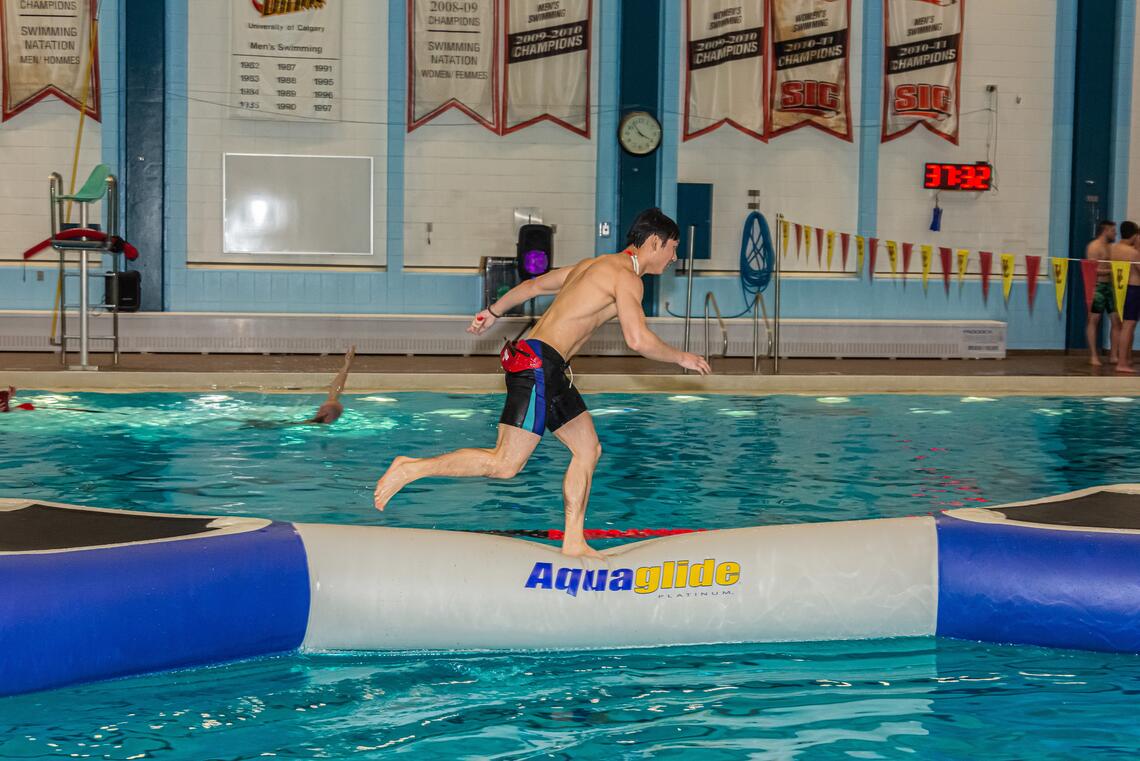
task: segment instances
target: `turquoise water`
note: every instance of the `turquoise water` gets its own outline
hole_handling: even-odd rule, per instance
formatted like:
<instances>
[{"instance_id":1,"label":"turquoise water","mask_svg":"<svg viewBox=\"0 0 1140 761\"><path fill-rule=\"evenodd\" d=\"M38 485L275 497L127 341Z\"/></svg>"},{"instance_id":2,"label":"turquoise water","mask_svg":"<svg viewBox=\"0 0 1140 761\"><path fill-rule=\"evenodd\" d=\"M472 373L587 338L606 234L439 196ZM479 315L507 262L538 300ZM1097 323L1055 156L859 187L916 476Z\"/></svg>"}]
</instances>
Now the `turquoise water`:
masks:
<instances>
[{"instance_id":1,"label":"turquoise water","mask_svg":"<svg viewBox=\"0 0 1140 761\"><path fill-rule=\"evenodd\" d=\"M919 639L854 643L729 646L592 653L444 655L428 654L287 656L0 699L0 758L192 759L441 758L790 758L1061 759L1138 755L1140 731L1133 714L1140 692L1140 658L1136 657ZM605 448L586 525L597 528L719 527L906 515L1036 497L1102 483L1140 481L1135 439L1140 428L1140 400L878 396L845 398L597 395L588 398ZM382 515L369 505L374 481L395 454L431 455L445 446L491 443L501 400L494 396L392 394L351 397L346 416L333 427L254 428L249 422L299 420L312 413L318 397L222 394L56 395L22 393L46 411L0 416L0 497L31 497L91 505L171 512L255 515L280 519L459 529L546 529L560 523L559 478L568 458L555 441L544 442L523 474L511 482L422 481L397 497ZM102 414L53 411L53 406L86 407Z\"/></svg>"}]
</instances>

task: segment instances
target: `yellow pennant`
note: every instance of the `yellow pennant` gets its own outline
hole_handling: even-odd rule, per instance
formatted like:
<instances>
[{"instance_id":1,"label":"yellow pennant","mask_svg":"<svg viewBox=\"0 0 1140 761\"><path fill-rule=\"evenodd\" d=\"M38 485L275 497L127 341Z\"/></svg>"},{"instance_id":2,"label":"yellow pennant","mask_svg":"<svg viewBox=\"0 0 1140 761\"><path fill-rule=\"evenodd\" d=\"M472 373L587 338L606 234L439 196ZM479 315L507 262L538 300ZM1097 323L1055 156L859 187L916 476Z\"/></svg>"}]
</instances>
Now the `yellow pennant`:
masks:
<instances>
[{"instance_id":1,"label":"yellow pennant","mask_svg":"<svg viewBox=\"0 0 1140 761\"><path fill-rule=\"evenodd\" d=\"M1129 271L1132 263L1128 261L1111 261L1112 273L1112 279L1116 304L1116 309L1119 315L1123 320L1123 309L1125 302L1129 281Z\"/></svg>"},{"instance_id":2,"label":"yellow pennant","mask_svg":"<svg viewBox=\"0 0 1140 761\"><path fill-rule=\"evenodd\" d=\"M1067 284L1067 272L1069 262L1067 258L1059 258L1055 257L1051 259L1052 268L1051 266L1055 289L1057 306L1059 312L1063 312L1063 308L1064 296Z\"/></svg>"},{"instance_id":3,"label":"yellow pennant","mask_svg":"<svg viewBox=\"0 0 1140 761\"><path fill-rule=\"evenodd\" d=\"M813 228L805 225L804 229L805 243L805 252L806 256L810 261L811 248L811 244L813 232Z\"/></svg>"},{"instance_id":4,"label":"yellow pennant","mask_svg":"<svg viewBox=\"0 0 1140 761\"><path fill-rule=\"evenodd\" d=\"M788 248L790 232L790 222L786 220L783 220L781 225L782 253L785 257L788 252Z\"/></svg>"},{"instance_id":5,"label":"yellow pennant","mask_svg":"<svg viewBox=\"0 0 1140 761\"><path fill-rule=\"evenodd\" d=\"M963 282L966 273L968 268L969 254L970 254L969 250L963 249L959 249L957 252L957 271L959 285Z\"/></svg>"},{"instance_id":6,"label":"yellow pennant","mask_svg":"<svg viewBox=\"0 0 1140 761\"><path fill-rule=\"evenodd\" d=\"M921 245L922 272L922 283L924 291L927 287L928 280L932 265L933 247L930 245Z\"/></svg>"},{"instance_id":7,"label":"yellow pennant","mask_svg":"<svg viewBox=\"0 0 1140 761\"><path fill-rule=\"evenodd\" d=\"M827 233L827 241L826 262L827 270L830 271L832 267L832 262L836 232L828 230Z\"/></svg>"},{"instance_id":8,"label":"yellow pennant","mask_svg":"<svg viewBox=\"0 0 1140 761\"><path fill-rule=\"evenodd\" d=\"M856 249L857 253L856 272L861 275L863 270L865 253L865 239L861 236L856 236Z\"/></svg>"},{"instance_id":9,"label":"yellow pennant","mask_svg":"<svg viewBox=\"0 0 1140 761\"><path fill-rule=\"evenodd\" d=\"M888 251L889 262L892 276L897 275L898 255L898 249L897 242L888 240L886 244Z\"/></svg>"},{"instance_id":10,"label":"yellow pennant","mask_svg":"<svg viewBox=\"0 0 1140 761\"><path fill-rule=\"evenodd\" d=\"M1015 270L1015 259L1013 254L1001 254L1001 270L1003 286L1003 295L1006 301L1009 299Z\"/></svg>"}]
</instances>

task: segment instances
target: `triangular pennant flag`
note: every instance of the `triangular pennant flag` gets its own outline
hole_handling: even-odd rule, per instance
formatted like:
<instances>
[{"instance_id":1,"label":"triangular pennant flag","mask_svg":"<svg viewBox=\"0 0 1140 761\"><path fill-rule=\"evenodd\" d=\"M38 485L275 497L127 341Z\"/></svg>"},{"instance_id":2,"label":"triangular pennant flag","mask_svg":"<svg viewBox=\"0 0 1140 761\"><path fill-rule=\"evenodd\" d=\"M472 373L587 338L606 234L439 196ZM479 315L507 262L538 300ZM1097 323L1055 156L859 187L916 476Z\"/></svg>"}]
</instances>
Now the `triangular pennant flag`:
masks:
<instances>
[{"instance_id":1,"label":"triangular pennant flag","mask_svg":"<svg viewBox=\"0 0 1140 761\"><path fill-rule=\"evenodd\" d=\"M979 256L981 264L982 290L984 301L988 300L989 281L992 271L992 252L984 251L980 251Z\"/></svg>"},{"instance_id":2,"label":"triangular pennant flag","mask_svg":"<svg viewBox=\"0 0 1140 761\"><path fill-rule=\"evenodd\" d=\"M898 253L897 242L893 241L887 241L886 243L892 276L896 276L898 267Z\"/></svg>"},{"instance_id":3,"label":"triangular pennant flag","mask_svg":"<svg viewBox=\"0 0 1140 761\"><path fill-rule=\"evenodd\" d=\"M783 220L781 225L782 247L782 252L785 257L788 252L788 247L790 232L790 224L787 220Z\"/></svg>"},{"instance_id":4,"label":"triangular pennant flag","mask_svg":"<svg viewBox=\"0 0 1140 761\"><path fill-rule=\"evenodd\" d=\"M1027 293L1030 311L1034 308L1038 276L1041 260L1041 256L1032 256L1026 255L1026 262Z\"/></svg>"},{"instance_id":5,"label":"triangular pennant flag","mask_svg":"<svg viewBox=\"0 0 1140 761\"><path fill-rule=\"evenodd\" d=\"M1096 260L1085 259L1080 262L1083 285L1087 310L1091 312L1092 305L1095 294L1097 278L1097 271L1099 262Z\"/></svg>"},{"instance_id":6,"label":"triangular pennant flag","mask_svg":"<svg viewBox=\"0 0 1140 761\"><path fill-rule=\"evenodd\" d=\"M933 247L930 245L921 245L922 272L922 283L924 291L927 290L928 280L931 269L933 254Z\"/></svg>"},{"instance_id":7,"label":"triangular pennant flag","mask_svg":"<svg viewBox=\"0 0 1140 761\"><path fill-rule=\"evenodd\" d=\"M841 258L843 271L846 271L850 238L850 233L840 233L841 245Z\"/></svg>"},{"instance_id":8,"label":"triangular pennant flag","mask_svg":"<svg viewBox=\"0 0 1140 761\"><path fill-rule=\"evenodd\" d=\"M810 226L804 225L805 251L805 256L810 262L810 256L812 248L812 236L813 228Z\"/></svg>"},{"instance_id":9,"label":"triangular pennant flag","mask_svg":"<svg viewBox=\"0 0 1140 761\"><path fill-rule=\"evenodd\" d=\"M815 232L816 234L817 266L822 267L823 244L824 236L824 230L821 228L816 228Z\"/></svg>"},{"instance_id":10,"label":"triangular pennant flag","mask_svg":"<svg viewBox=\"0 0 1140 761\"><path fill-rule=\"evenodd\" d=\"M1063 308L1064 296L1067 284L1067 273L1069 260L1066 258L1058 258L1056 257L1051 259L1052 265L1052 270L1058 311L1063 313Z\"/></svg>"},{"instance_id":11,"label":"triangular pennant flag","mask_svg":"<svg viewBox=\"0 0 1140 761\"><path fill-rule=\"evenodd\" d=\"M904 278L909 272L914 243L902 243L902 270Z\"/></svg>"},{"instance_id":12,"label":"triangular pennant flag","mask_svg":"<svg viewBox=\"0 0 1140 761\"><path fill-rule=\"evenodd\" d=\"M800 223L796 223L795 226L796 250L796 256L798 257L802 248L802 243L803 227Z\"/></svg>"},{"instance_id":13,"label":"triangular pennant flag","mask_svg":"<svg viewBox=\"0 0 1140 761\"><path fill-rule=\"evenodd\" d=\"M876 268L878 238L872 238L867 238L869 257L869 277L873 280Z\"/></svg>"},{"instance_id":14,"label":"triangular pennant flag","mask_svg":"<svg viewBox=\"0 0 1140 761\"><path fill-rule=\"evenodd\" d=\"M1123 320L1124 312L1124 308L1127 292L1129 285L1129 272L1132 265L1131 261L1111 261L1112 273L1112 280L1114 291L1116 309L1119 315Z\"/></svg>"},{"instance_id":15,"label":"triangular pennant flag","mask_svg":"<svg viewBox=\"0 0 1140 761\"><path fill-rule=\"evenodd\" d=\"M950 282L951 262L952 250L948 247L940 247L939 252L942 269L942 274L944 282L944 287L947 293L949 293Z\"/></svg>"},{"instance_id":16,"label":"triangular pennant flag","mask_svg":"<svg viewBox=\"0 0 1140 761\"><path fill-rule=\"evenodd\" d=\"M856 271L860 276L863 270L865 253L865 239L861 236L856 236L856 251L857 255L856 260Z\"/></svg>"},{"instance_id":17,"label":"triangular pennant flag","mask_svg":"<svg viewBox=\"0 0 1140 761\"><path fill-rule=\"evenodd\" d=\"M832 264L836 232L832 231L827 231L827 248L826 265L829 272L832 268Z\"/></svg>"},{"instance_id":18,"label":"triangular pennant flag","mask_svg":"<svg viewBox=\"0 0 1140 761\"><path fill-rule=\"evenodd\" d=\"M1007 304L1010 296L1015 270L1015 258L1013 254L1003 253L1001 256L1001 270L1003 290L1003 296Z\"/></svg>"},{"instance_id":19,"label":"triangular pennant flag","mask_svg":"<svg viewBox=\"0 0 1140 761\"><path fill-rule=\"evenodd\" d=\"M962 249L957 250L957 268L958 282L961 286L967 271L970 250Z\"/></svg>"}]
</instances>

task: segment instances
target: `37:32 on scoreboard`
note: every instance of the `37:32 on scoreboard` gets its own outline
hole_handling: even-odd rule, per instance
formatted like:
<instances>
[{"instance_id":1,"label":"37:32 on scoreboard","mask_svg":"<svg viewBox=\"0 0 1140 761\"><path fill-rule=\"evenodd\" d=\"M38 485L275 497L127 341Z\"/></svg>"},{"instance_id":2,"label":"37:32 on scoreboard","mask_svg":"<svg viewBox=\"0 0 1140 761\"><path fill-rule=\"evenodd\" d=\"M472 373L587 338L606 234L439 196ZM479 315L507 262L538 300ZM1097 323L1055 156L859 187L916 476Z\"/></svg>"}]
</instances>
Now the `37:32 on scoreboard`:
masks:
<instances>
[{"instance_id":1,"label":"37:32 on scoreboard","mask_svg":"<svg viewBox=\"0 0 1140 761\"><path fill-rule=\"evenodd\" d=\"M927 162L925 168L924 188L939 190L987 191L992 190L993 166L985 161L970 164Z\"/></svg>"}]
</instances>

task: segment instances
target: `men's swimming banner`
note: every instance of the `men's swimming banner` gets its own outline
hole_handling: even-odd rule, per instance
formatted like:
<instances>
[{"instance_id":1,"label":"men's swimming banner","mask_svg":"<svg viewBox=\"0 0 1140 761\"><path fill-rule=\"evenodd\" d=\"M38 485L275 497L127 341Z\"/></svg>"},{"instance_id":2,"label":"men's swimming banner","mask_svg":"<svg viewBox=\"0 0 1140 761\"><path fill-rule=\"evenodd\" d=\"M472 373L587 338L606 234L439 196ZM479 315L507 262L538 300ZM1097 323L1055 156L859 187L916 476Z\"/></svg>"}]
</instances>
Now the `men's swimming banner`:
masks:
<instances>
[{"instance_id":1,"label":"men's swimming banner","mask_svg":"<svg viewBox=\"0 0 1140 761\"><path fill-rule=\"evenodd\" d=\"M850 0L772 0L773 61L770 87L769 138L809 125L848 141L853 140L850 120L849 69L850 49L849 44Z\"/></svg>"},{"instance_id":2,"label":"men's swimming banner","mask_svg":"<svg viewBox=\"0 0 1140 761\"><path fill-rule=\"evenodd\" d=\"M920 124L955 145L959 139L959 114L960 72L965 0L889 0L884 4L885 24L885 90L882 141L886 142L908 133Z\"/></svg>"},{"instance_id":3,"label":"men's swimming banner","mask_svg":"<svg viewBox=\"0 0 1140 761\"><path fill-rule=\"evenodd\" d=\"M101 119L98 56L97 43L92 57L93 20L97 15L97 0L0 0L0 44L3 54L2 121L7 120L49 96L54 96L78 110L82 107L86 114L97 121Z\"/></svg>"},{"instance_id":4,"label":"men's swimming banner","mask_svg":"<svg viewBox=\"0 0 1140 761\"><path fill-rule=\"evenodd\" d=\"M498 107L498 73L499 4L497 0L464 0L458 3L447 0L410 0L408 128L409 132L451 109L457 109L494 132L499 132Z\"/></svg>"},{"instance_id":5,"label":"men's swimming banner","mask_svg":"<svg viewBox=\"0 0 1140 761\"><path fill-rule=\"evenodd\" d=\"M712 131L727 123L756 139L766 140L764 105L766 98L765 53L767 46L765 31L768 0L687 0L687 48L685 58L686 95L683 139L688 140Z\"/></svg>"},{"instance_id":6,"label":"men's swimming banner","mask_svg":"<svg viewBox=\"0 0 1140 761\"><path fill-rule=\"evenodd\" d=\"M544 120L553 122L585 137L589 137L591 26L591 0L507 0L506 60L504 76L503 133L509 133Z\"/></svg>"},{"instance_id":7,"label":"men's swimming banner","mask_svg":"<svg viewBox=\"0 0 1140 761\"><path fill-rule=\"evenodd\" d=\"M339 121L341 117L342 39L343 0L324 2L293 0L231 0L231 33L230 100L233 116L258 119L282 118Z\"/></svg>"}]
</instances>

